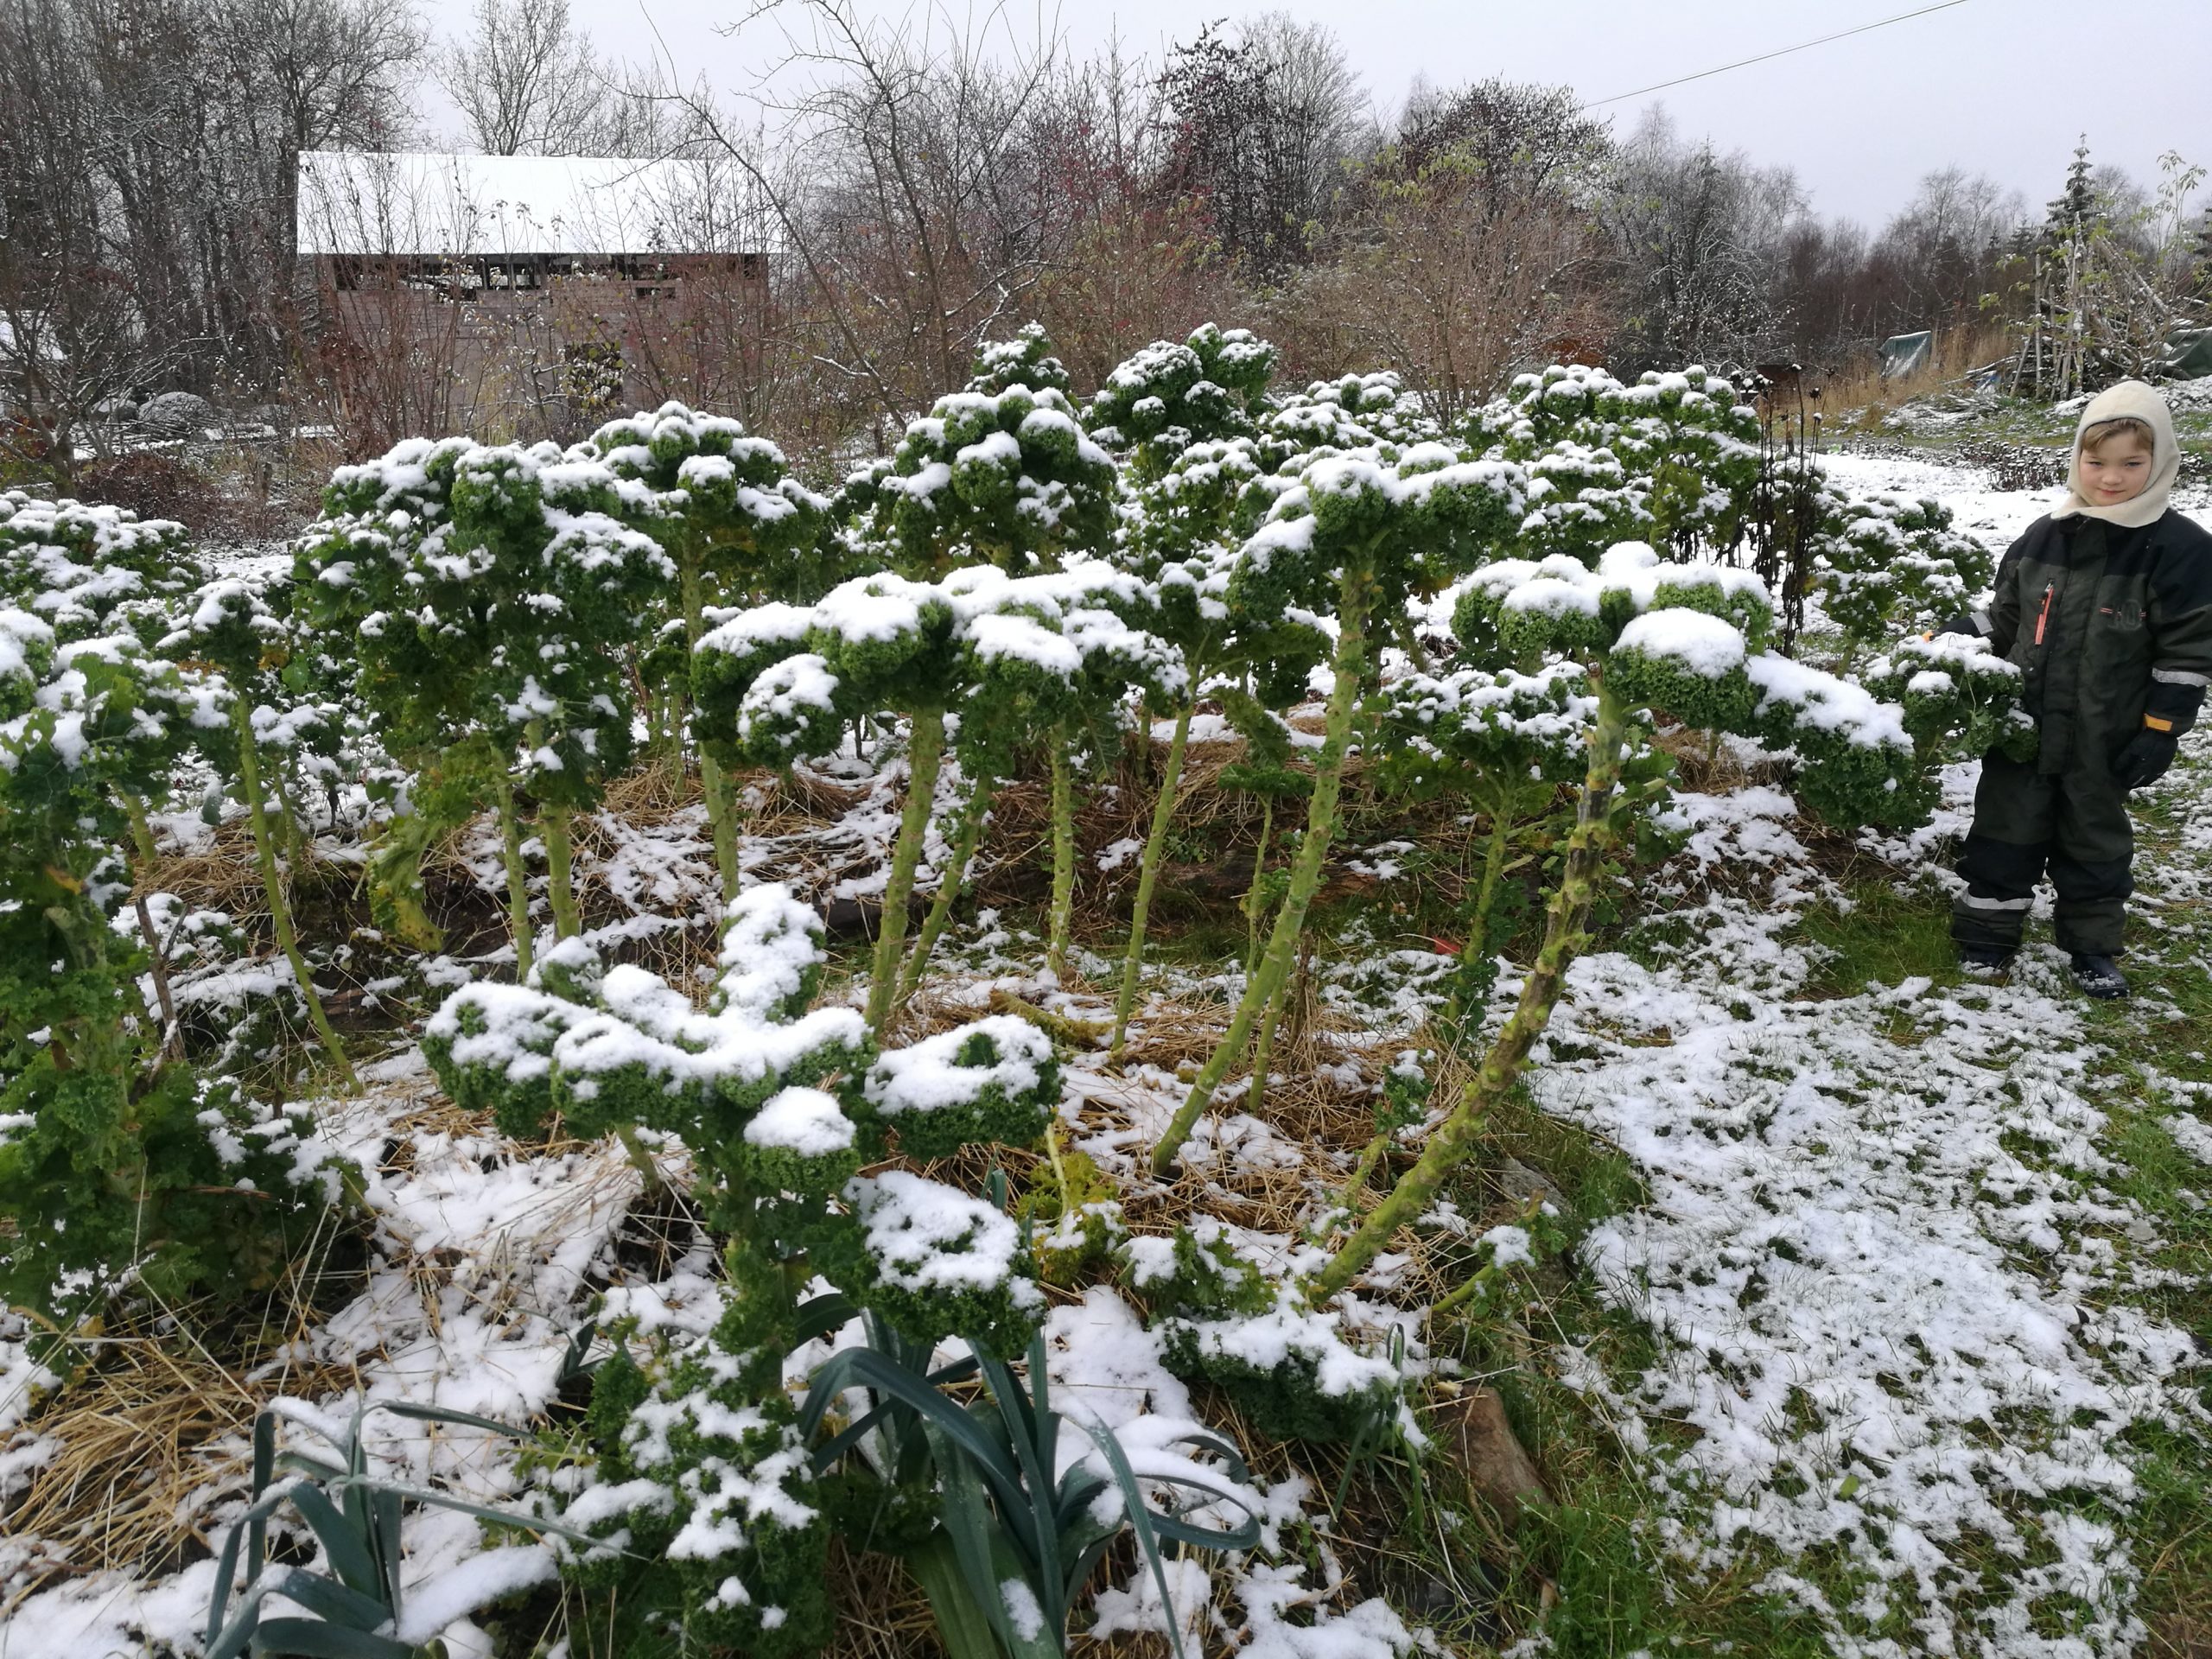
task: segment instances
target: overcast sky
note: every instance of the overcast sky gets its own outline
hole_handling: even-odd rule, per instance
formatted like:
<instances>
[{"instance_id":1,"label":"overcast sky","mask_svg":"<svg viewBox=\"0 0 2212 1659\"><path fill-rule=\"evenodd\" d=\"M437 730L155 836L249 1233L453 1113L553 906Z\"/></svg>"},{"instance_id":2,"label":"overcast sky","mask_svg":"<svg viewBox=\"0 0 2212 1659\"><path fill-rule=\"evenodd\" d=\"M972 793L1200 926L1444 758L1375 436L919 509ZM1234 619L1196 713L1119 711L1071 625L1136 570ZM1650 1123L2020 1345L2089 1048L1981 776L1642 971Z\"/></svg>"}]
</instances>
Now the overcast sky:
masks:
<instances>
[{"instance_id":1,"label":"overcast sky","mask_svg":"<svg viewBox=\"0 0 2212 1659\"><path fill-rule=\"evenodd\" d=\"M2164 150L2212 164L2212 0L1965 0L1949 9L1601 109L1625 132L1648 103L1662 102L1686 132L1795 169L1816 212L1877 226L1906 199L1922 174L1948 162L1991 175L2039 205L2056 193L2077 137L2086 133L2094 157L2150 181ZM1070 0L1056 16L1071 48L1089 52L1118 33L1127 50L1157 59L1170 42L1191 38L1202 21L1280 9L1336 31L1378 110L1395 110L1417 76L1446 86L1495 75L1570 86L1593 102L1914 9L1916 0L1287 0L1276 7L1151 0ZM745 88L778 43L772 27L760 22L734 41L715 31L743 10L744 0L572 0L575 16L606 51L639 59L649 53L656 29L687 78L701 68L723 90ZM1025 35L1036 31L1029 0L1013 10ZM861 0L866 10L896 17L908 6Z\"/></svg>"}]
</instances>

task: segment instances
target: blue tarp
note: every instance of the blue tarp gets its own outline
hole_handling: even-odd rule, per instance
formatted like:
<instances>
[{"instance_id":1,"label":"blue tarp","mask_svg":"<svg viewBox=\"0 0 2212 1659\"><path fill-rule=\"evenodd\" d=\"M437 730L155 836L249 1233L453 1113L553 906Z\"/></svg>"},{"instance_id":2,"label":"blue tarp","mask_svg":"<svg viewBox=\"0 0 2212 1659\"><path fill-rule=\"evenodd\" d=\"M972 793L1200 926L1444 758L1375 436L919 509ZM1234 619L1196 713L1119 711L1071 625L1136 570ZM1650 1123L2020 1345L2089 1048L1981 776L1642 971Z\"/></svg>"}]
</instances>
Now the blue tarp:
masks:
<instances>
[{"instance_id":1,"label":"blue tarp","mask_svg":"<svg viewBox=\"0 0 2212 1659\"><path fill-rule=\"evenodd\" d=\"M2167 354L2159 365L2162 374L2176 379L2191 379L2212 375L2212 328L2176 330L2167 337Z\"/></svg>"},{"instance_id":2,"label":"blue tarp","mask_svg":"<svg viewBox=\"0 0 2212 1659\"><path fill-rule=\"evenodd\" d=\"M1932 329L1895 336L1884 340L1878 348L1880 376L1885 379L1908 375L1926 366L1932 355L1934 335Z\"/></svg>"}]
</instances>

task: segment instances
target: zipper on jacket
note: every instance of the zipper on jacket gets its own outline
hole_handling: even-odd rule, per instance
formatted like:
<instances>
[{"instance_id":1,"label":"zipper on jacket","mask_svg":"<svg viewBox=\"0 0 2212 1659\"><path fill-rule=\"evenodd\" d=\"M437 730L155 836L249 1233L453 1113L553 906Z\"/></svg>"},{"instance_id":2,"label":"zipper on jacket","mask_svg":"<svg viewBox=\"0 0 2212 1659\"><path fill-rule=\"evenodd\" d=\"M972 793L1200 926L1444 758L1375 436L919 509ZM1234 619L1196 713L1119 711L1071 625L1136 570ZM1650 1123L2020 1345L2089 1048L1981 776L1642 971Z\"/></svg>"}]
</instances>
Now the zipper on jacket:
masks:
<instances>
[{"instance_id":1,"label":"zipper on jacket","mask_svg":"<svg viewBox=\"0 0 2212 1659\"><path fill-rule=\"evenodd\" d=\"M2055 579L2047 585L2038 613L2033 643L2040 647L2044 642L2047 624L2055 593Z\"/></svg>"}]
</instances>

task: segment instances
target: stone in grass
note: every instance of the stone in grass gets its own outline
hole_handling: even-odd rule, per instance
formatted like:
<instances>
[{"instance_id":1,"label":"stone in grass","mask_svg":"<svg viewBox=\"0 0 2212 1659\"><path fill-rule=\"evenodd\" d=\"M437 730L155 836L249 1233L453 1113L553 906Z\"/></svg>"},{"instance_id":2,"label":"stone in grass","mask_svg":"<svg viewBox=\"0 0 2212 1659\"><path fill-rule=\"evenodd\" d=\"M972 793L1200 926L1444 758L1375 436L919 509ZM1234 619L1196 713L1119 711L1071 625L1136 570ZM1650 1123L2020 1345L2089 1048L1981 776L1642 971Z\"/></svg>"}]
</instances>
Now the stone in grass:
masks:
<instances>
[{"instance_id":1,"label":"stone in grass","mask_svg":"<svg viewBox=\"0 0 2212 1659\"><path fill-rule=\"evenodd\" d=\"M188 391L170 391L157 394L145 401L137 410L138 422L149 432L164 438L197 437L217 424L216 411L206 398Z\"/></svg>"},{"instance_id":2,"label":"stone in grass","mask_svg":"<svg viewBox=\"0 0 2212 1659\"><path fill-rule=\"evenodd\" d=\"M1448 1447L1453 1462L1465 1471L1472 1491L1501 1516L1512 1518L1526 1505L1548 1505L1553 1501L1534 1463L1510 1426L1501 1395L1492 1389L1475 1389L1438 1402L1433 1415L1437 1436Z\"/></svg>"}]
</instances>

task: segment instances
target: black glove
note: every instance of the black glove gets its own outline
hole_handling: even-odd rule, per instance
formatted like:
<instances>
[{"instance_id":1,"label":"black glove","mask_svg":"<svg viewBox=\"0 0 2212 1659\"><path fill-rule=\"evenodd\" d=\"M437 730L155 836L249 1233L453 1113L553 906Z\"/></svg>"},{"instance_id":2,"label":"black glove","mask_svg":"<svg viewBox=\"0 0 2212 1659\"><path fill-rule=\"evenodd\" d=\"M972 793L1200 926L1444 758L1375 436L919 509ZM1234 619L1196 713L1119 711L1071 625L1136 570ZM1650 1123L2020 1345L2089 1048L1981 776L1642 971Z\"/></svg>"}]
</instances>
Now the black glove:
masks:
<instances>
[{"instance_id":1,"label":"black glove","mask_svg":"<svg viewBox=\"0 0 2212 1659\"><path fill-rule=\"evenodd\" d=\"M1929 639L1945 635L1961 635L1968 637L1979 637L1983 632L1973 616L1969 614L1955 617L1923 634L1922 638Z\"/></svg>"},{"instance_id":2,"label":"black glove","mask_svg":"<svg viewBox=\"0 0 2212 1659\"><path fill-rule=\"evenodd\" d=\"M2124 791L2140 788L2160 779L2172 765L2177 753L2178 737L2175 734L2146 728L2139 732L2118 753L2112 763L2112 772Z\"/></svg>"}]
</instances>

